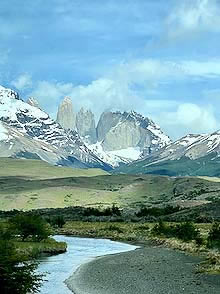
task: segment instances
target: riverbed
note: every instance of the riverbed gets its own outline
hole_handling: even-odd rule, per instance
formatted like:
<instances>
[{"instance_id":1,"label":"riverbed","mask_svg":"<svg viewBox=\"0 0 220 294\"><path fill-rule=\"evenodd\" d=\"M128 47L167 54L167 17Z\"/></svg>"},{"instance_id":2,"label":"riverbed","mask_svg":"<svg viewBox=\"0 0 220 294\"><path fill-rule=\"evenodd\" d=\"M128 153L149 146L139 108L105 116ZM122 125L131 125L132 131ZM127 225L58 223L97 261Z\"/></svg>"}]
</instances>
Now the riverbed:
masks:
<instances>
[{"instance_id":1,"label":"riverbed","mask_svg":"<svg viewBox=\"0 0 220 294\"><path fill-rule=\"evenodd\" d=\"M136 246L104 239L80 238L60 235L53 238L59 241L66 242L68 246L66 253L48 257L44 257L40 259L40 263L37 271L43 272L47 272L45 279L47 280L42 286L40 292L42 294L69 294L73 293L69 290L64 282L67 279L76 271L79 266L92 260L97 257L121 252L125 252L133 250L137 248Z\"/></svg>"}]
</instances>

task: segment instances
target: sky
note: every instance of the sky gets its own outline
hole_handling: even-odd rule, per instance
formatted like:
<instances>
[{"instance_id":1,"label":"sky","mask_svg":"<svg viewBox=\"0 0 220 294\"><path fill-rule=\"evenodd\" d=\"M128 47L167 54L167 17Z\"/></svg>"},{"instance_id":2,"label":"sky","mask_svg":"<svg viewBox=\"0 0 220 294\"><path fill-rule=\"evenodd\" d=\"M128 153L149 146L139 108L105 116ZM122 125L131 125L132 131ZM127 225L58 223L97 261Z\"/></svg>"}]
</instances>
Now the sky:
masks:
<instances>
[{"instance_id":1,"label":"sky","mask_svg":"<svg viewBox=\"0 0 220 294\"><path fill-rule=\"evenodd\" d=\"M66 96L72 97L75 112L83 106L92 110L97 119L101 112L109 110L134 110L154 120L174 140L190 133L209 133L220 129L220 0L83 0L34 0L0 0L0 85L16 90L24 100L31 96L38 100L42 108L55 118L59 103Z\"/></svg>"}]
</instances>

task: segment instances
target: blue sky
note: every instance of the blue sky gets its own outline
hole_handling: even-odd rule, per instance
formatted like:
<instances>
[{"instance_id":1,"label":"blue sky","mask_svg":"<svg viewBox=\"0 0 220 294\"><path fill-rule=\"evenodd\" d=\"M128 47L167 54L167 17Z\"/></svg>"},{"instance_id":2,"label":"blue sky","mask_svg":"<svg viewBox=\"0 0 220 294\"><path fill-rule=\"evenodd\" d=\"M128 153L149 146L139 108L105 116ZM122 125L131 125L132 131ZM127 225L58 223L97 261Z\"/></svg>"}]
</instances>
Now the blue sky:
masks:
<instances>
[{"instance_id":1,"label":"blue sky","mask_svg":"<svg viewBox=\"0 0 220 294\"><path fill-rule=\"evenodd\" d=\"M0 84L17 90L24 99L31 95L39 100L41 106L54 117L60 100L67 95L72 98L75 110L83 106L91 108L97 116L103 111L112 109L129 110L133 109L154 119L174 140L188 133L198 133L211 132L220 129L220 0L214 0L108 0L52 0L48 1L38 0L33 1L25 0L0 0Z\"/></svg>"}]
</instances>

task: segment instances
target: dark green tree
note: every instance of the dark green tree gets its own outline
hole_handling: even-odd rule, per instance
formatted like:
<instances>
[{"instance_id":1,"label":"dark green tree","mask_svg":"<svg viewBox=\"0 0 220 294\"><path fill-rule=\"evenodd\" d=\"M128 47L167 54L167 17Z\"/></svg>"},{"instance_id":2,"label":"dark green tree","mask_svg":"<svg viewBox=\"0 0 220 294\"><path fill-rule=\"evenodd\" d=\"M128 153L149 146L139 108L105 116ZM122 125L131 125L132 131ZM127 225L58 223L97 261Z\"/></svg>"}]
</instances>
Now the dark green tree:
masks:
<instances>
[{"instance_id":1,"label":"dark green tree","mask_svg":"<svg viewBox=\"0 0 220 294\"><path fill-rule=\"evenodd\" d=\"M19 294L34 293L38 292L40 286L43 280L43 275L37 274L35 271L37 267L37 263L30 261L28 261L26 256L18 253L12 239L12 234L8 228L4 228L0 225L0 294Z\"/></svg>"},{"instance_id":2,"label":"dark green tree","mask_svg":"<svg viewBox=\"0 0 220 294\"><path fill-rule=\"evenodd\" d=\"M18 214L10 219L10 223L13 228L17 233L17 234L21 236L23 242L24 241L30 237L35 241L41 241L45 239L50 235L50 231L48 226L46 222L39 216L35 215L23 214Z\"/></svg>"},{"instance_id":3,"label":"dark green tree","mask_svg":"<svg viewBox=\"0 0 220 294\"><path fill-rule=\"evenodd\" d=\"M64 215L60 215L47 219L47 222L51 225L55 227L62 228L66 222L63 216Z\"/></svg>"},{"instance_id":4,"label":"dark green tree","mask_svg":"<svg viewBox=\"0 0 220 294\"><path fill-rule=\"evenodd\" d=\"M216 222L214 223L213 223L208 235L207 242L208 240L207 246L210 247L216 247L220 248L220 223Z\"/></svg>"}]
</instances>

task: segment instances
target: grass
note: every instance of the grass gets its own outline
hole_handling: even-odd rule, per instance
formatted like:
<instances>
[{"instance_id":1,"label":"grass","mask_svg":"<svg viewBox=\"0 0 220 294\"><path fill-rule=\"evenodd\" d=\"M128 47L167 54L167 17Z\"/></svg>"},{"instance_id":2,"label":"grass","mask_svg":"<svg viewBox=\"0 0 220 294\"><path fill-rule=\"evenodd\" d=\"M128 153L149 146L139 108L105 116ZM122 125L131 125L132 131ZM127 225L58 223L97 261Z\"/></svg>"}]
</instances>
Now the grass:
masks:
<instances>
[{"instance_id":1,"label":"grass","mask_svg":"<svg viewBox=\"0 0 220 294\"><path fill-rule=\"evenodd\" d=\"M52 255L56 254L63 253L65 252L67 248L67 244L64 242L58 242L53 239L53 238L49 238L45 240L40 242L26 242L16 241L14 242L16 246L18 252L23 253L28 256L32 257L36 257L42 254L47 254Z\"/></svg>"},{"instance_id":2,"label":"grass","mask_svg":"<svg viewBox=\"0 0 220 294\"><path fill-rule=\"evenodd\" d=\"M30 160L15 160L11 173L10 170L10 164L7 169L3 166L0 170L0 204L1 210L23 209L26 210L42 208L60 208L72 206L101 207L105 207L112 206L113 203L120 207L126 207L135 208L146 205L165 203L169 203L185 205L199 205L207 201L205 197L209 197L209 200L215 197L219 197L220 183L194 178L172 178L161 176L145 175L141 176L129 175L96 175L97 170L76 170L69 168L52 167L42 162ZM28 170L29 164L35 165L34 170ZM81 173L88 173L88 176L82 176ZM29 163L24 168L24 161ZM202 196L200 191L205 191ZM42 170L36 167L41 166ZM175 195L173 191L177 191Z\"/></svg>"},{"instance_id":3,"label":"grass","mask_svg":"<svg viewBox=\"0 0 220 294\"><path fill-rule=\"evenodd\" d=\"M83 176L88 177L102 175L107 175L108 173L100 169L95 168L93 169L84 169L63 167L53 166L43 161L38 160L24 159L0 158L0 177L15 177L31 179L51 179L55 178L74 177Z\"/></svg>"},{"instance_id":4,"label":"grass","mask_svg":"<svg viewBox=\"0 0 220 294\"><path fill-rule=\"evenodd\" d=\"M148 207L152 205L178 205L182 207L190 207L210 203L215 199L219 199L220 186L220 182L194 177L171 178L166 176L146 175L111 175L98 169L76 169L52 166L44 162L37 160L27 160L4 158L0 158L0 210L27 210L45 208L62 208L76 206L103 208L110 207L114 204L120 208L125 208L137 210L144 206Z\"/></svg>"},{"instance_id":5,"label":"grass","mask_svg":"<svg viewBox=\"0 0 220 294\"><path fill-rule=\"evenodd\" d=\"M149 224L126 223L116 222L112 223L106 222L85 222L71 221L66 223L62 229L59 229L59 233L63 234L80 236L83 237L88 236L86 237L103 238L109 238L113 240L130 241L141 241L145 240L146 242L149 238L148 233L149 228L153 228L153 224L149 223Z\"/></svg>"}]
</instances>

